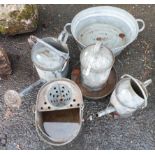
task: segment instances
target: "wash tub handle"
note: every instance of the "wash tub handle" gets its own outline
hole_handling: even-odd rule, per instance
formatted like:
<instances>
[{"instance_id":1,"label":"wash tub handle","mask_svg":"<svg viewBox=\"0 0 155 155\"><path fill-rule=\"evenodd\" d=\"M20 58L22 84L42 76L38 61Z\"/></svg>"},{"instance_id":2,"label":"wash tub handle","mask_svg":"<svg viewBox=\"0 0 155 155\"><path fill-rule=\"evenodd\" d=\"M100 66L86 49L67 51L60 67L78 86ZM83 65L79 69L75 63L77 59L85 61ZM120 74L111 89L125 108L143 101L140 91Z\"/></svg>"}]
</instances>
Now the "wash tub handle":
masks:
<instances>
[{"instance_id":1,"label":"wash tub handle","mask_svg":"<svg viewBox=\"0 0 155 155\"><path fill-rule=\"evenodd\" d=\"M139 32L142 32L145 28L145 23L143 19L136 19L137 22L139 27ZM140 28L139 22L140 23L142 24L142 27Z\"/></svg>"},{"instance_id":2,"label":"wash tub handle","mask_svg":"<svg viewBox=\"0 0 155 155\"><path fill-rule=\"evenodd\" d=\"M67 30L70 29L71 29L71 23L67 23L64 27L63 31L59 34L58 39L59 41L65 44L66 44L67 41L70 36L71 38L72 34Z\"/></svg>"}]
</instances>

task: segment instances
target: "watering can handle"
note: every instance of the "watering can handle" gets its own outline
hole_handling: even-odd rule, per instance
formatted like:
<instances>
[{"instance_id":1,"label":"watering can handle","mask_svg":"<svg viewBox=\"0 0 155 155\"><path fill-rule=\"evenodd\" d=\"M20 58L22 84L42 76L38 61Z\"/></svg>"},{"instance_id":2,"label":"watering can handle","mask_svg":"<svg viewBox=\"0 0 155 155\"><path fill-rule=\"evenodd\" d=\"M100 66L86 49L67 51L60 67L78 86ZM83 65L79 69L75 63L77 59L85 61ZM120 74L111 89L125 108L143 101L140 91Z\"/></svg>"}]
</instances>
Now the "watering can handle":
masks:
<instances>
[{"instance_id":1,"label":"watering can handle","mask_svg":"<svg viewBox=\"0 0 155 155\"><path fill-rule=\"evenodd\" d=\"M67 23L64 27L63 31L59 34L58 39L59 41L65 44L66 44L67 41L70 36L72 36L72 35L69 31L68 33L67 27L70 27L71 29L71 23Z\"/></svg>"},{"instance_id":2,"label":"watering can handle","mask_svg":"<svg viewBox=\"0 0 155 155\"><path fill-rule=\"evenodd\" d=\"M145 87L149 86L152 82L152 79L148 79L147 81L143 82L144 86Z\"/></svg>"},{"instance_id":3,"label":"watering can handle","mask_svg":"<svg viewBox=\"0 0 155 155\"><path fill-rule=\"evenodd\" d=\"M145 99L144 104L142 107L142 109L146 107L147 105L147 96L143 89L142 90L141 86L138 81L140 80L136 79L133 77L127 74L123 74L125 75L121 76L121 79L126 77L132 79L138 86L141 90L144 97L144 101ZM144 87L148 86L151 82L152 84L152 80L150 79L148 80L143 83L142 83Z\"/></svg>"},{"instance_id":4,"label":"watering can handle","mask_svg":"<svg viewBox=\"0 0 155 155\"><path fill-rule=\"evenodd\" d=\"M121 80L123 78L127 78L125 77L133 79L133 77L132 76L128 74L125 74L121 76Z\"/></svg>"},{"instance_id":5,"label":"watering can handle","mask_svg":"<svg viewBox=\"0 0 155 155\"><path fill-rule=\"evenodd\" d=\"M139 28L139 32L142 32L145 28L145 24L144 20L140 19L136 19L137 22L139 27L140 27L139 24L140 23L143 25L141 26L143 27Z\"/></svg>"}]
</instances>

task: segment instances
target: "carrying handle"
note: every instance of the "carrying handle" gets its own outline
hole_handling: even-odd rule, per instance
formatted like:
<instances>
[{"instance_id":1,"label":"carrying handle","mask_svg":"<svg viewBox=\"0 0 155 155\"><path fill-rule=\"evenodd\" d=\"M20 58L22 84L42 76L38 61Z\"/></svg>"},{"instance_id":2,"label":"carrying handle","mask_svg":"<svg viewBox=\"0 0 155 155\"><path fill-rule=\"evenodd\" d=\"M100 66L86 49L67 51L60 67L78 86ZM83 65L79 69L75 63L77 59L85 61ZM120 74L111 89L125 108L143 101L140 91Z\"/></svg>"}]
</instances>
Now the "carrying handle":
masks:
<instances>
[{"instance_id":1,"label":"carrying handle","mask_svg":"<svg viewBox=\"0 0 155 155\"><path fill-rule=\"evenodd\" d=\"M139 32L142 32L145 28L145 24L144 20L140 19L136 19L137 22L139 27ZM139 23L143 24L142 25L142 27L140 29Z\"/></svg>"},{"instance_id":2,"label":"carrying handle","mask_svg":"<svg viewBox=\"0 0 155 155\"><path fill-rule=\"evenodd\" d=\"M97 53L100 49L103 43L102 41L97 41L95 45L93 50L93 54ZM88 68L86 70L86 74L84 75L88 76L90 72L92 63L93 63L93 58L87 63L89 63Z\"/></svg>"},{"instance_id":3,"label":"carrying handle","mask_svg":"<svg viewBox=\"0 0 155 155\"><path fill-rule=\"evenodd\" d=\"M70 36L71 36L73 35L69 32L68 32L67 28L68 30L68 26L71 30L71 23L67 23L64 27L63 31L59 34L58 39L61 43L66 44L67 41Z\"/></svg>"},{"instance_id":4,"label":"carrying handle","mask_svg":"<svg viewBox=\"0 0 155 155\"><path fill-rule=\"evenodd\" d=\"M147 105L147 96L146 92L142 89L140 82L139 84L140 81L139 80L135 78L130 75L126 74L125 73L122 77L121 75L121 79L126 78L130 78L131 79L137 84L141 91L144 97L144 105L141 107L142 109L146 107ZM141 84L145 87L145 88L152 83L152 80L150 79L146 81ZM138 83L138 81L139 81L139 82Z\"/></svg>"},{"instance_id":5,"label":"carrying handle","mask_svg":"<svg viewBox=\"0 0 155 155\"><path fill-rule=\"evenodd\" d=\"M97 41L95 46L94 49L94 53L97 53L100 49L103 43L103 41Z\"/></svg>"},{"instance_id":6,"label":"carrying handle","mask_svg":"<svg viewBox=\"0 0 155 155\"><path fill-rule=\"evenodd\" d=\"M152 83L152 79L148 79L147 81L143 82L143 84L145 88L151 84Z\"/></svg>"}]
</instances>

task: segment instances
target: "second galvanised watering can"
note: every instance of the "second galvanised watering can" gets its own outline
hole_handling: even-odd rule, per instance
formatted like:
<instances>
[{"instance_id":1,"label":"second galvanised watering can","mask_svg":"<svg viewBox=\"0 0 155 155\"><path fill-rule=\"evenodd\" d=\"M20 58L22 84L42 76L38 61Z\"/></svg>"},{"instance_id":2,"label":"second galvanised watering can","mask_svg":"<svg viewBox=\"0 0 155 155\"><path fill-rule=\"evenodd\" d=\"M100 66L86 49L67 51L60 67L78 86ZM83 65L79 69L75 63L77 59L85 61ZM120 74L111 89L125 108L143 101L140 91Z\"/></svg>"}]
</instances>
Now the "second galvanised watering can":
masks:
<instances>
[{"instance_id":1,"label":"second galvanised watering can","mask_svg":"<svg viewBox=\"0 0 155 155\"><path fill-rule=\"evenodd\" d=\"M148 92L146 88L148 85L152 83L152 80L150 79L144 82L142 82L127 74L126 74L122 76L121 79L117 85L111 96L110 101L110 102L112 106L107 107L106 109L102 111L97 113L97 116L100 117L108 114L114 112L118 113L120 116L125 117L131 116L136 110L145 108L147 106Z\"/></svg>"},{"instance_id":2,"label":"second galvanised watering can","mask_svg":"<svg viewBox=\"0 0 155 155\"><path fill-rule=\"evenodd\" d=\"M50 81L56 78L66 77L68 72L69 64L69 50L67 44L63 41L55 38L49 37L41 39L38 38L34 36L30 36L29 41L34 42L32 49L32 60L35 66L37 71L40 78L41 79L43 79L47 81Z\"/></svg>"}]
</instances>

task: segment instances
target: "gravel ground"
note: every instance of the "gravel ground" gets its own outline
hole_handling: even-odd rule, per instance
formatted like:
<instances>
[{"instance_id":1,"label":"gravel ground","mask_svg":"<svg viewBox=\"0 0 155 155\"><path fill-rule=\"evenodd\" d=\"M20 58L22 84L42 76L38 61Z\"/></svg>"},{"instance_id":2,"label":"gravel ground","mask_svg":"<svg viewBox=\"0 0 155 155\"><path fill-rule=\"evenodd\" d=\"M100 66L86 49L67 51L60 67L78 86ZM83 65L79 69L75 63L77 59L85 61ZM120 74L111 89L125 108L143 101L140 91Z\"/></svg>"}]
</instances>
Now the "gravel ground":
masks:
<instances>
[{"instance_id":1,"label":"gravel ground","mask_svg":"<svg viewBox=\"0 0 155 155\"><path fill-rule=\"evenodd\" d=\"M32 64L30 56L30 51L27 40L30 34L19 35L12 37L0 37L0 43L7 51L10 57L12 63L13 73L11 76L6 79L0 80L0 141L0 149L103 149L107 150L112 149L155 149L155 89L154 85L155 79L155 53L154 55L155 47L154 43L155 35L155 22L154 18L155 12L155 5L116 5L119 7L127 10L137 18L142 18L146 24L145 30L139 34L138 39L129 46L116 58L115 67L119 77L126 72L143 81L152 78L153 84L148 88L149 92L148 107L142 111L136 112L132 117L125 119L113 119L112 117L108 116L91 121L87 119L89 115L105 108L109 101L109 97L98 101L85 100L85 109L84 116L85 120L81 132L75 140L69 144L61 147L54 147L46 144L40 140L35 130L34 121L34 115L32 111L33 106L35 103L36 95L37 91L27 96L19 110L10 110L5 106L3 98L4 92L9 89L21 90L37 80L38 76ZM71 21L75 14L81 10L93 5L39 5L40 16L39 27L33 34L42 37L50 36L57 37L66 23ZM69 39L70 44L71 58L71 68L78 62L79 54L80 53L74 41ZM3 142L6 145L2 145Z\"/></svg>"}]
</instances>

